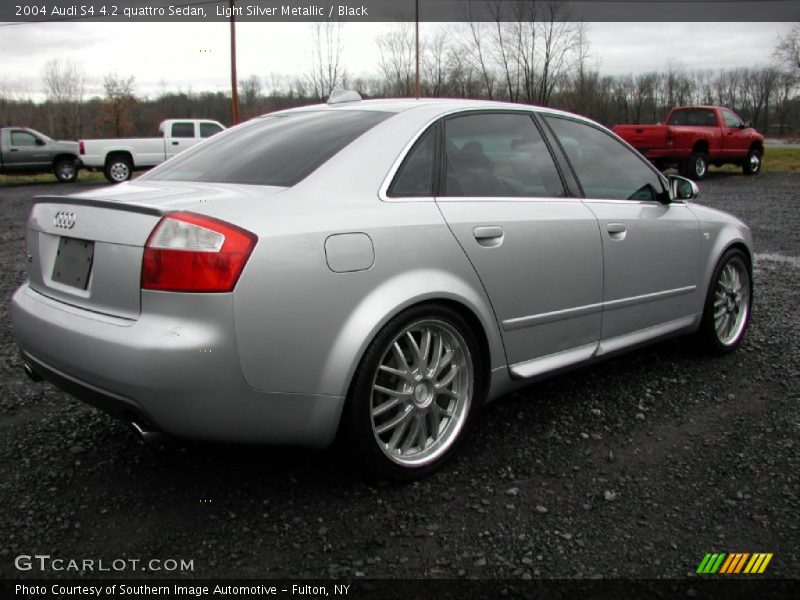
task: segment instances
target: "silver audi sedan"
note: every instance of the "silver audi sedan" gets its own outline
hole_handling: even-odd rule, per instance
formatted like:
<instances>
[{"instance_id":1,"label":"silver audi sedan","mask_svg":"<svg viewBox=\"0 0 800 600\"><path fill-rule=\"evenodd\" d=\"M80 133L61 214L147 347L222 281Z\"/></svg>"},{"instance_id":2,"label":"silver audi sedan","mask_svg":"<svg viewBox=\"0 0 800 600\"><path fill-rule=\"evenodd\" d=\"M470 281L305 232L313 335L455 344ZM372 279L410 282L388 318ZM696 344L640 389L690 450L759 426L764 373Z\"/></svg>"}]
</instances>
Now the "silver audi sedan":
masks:
<instances>
[{"instance_id":1,"label":"silver audi sedan","mask_svg":"<svg viewBox=\"0 0 800 600\"><path fill-rule=\"evenodd\" d=\"M534 379L672 336L691 335L710 352L724 353L737 347L749 323L752 293L752 239L748 227L730 215L691 203L698 190L690 180L664 176L606 128L579 116L544 108L465 100L415 100L363 101L347 95L326 104L268 114L223 132L134 181L88 193L37 197L27 224L28 278L12 298L12 321L26 371L107 412L135 423L138 429L209 440L326 446L341 432L355 450L358 463L387 478L412 479L430 473L452 456L480 405Z\"/></svg>"}]
</instances>

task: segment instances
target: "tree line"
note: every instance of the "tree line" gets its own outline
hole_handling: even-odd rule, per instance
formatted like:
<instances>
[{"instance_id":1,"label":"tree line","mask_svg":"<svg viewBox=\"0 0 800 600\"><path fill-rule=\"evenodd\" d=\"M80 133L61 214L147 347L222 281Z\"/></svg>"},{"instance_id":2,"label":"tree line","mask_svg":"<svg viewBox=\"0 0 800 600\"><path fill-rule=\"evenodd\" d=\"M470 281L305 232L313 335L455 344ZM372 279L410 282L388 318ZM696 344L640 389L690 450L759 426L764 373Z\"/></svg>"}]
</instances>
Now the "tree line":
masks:
<instances>
[{"instance_id":1,"label":"tree line","mask_svg":"<svg viewBox=\"0 0 800 600\"><path fill-rule=\"evenodd\" d=\"M493 22L470 21L470 3L464 3L465 23L453 23L420 41L420 84L422 96L494 99L559 108L588 116L606 125L660 122L672 106L692 104L712 104L730 107L767 135L798 135L800 124L800 25L777 41L769 64L719 70L687 70L674 60L667 60L663 69L638 74L605 75L592 65L585 24L565 20L565 5L557 0L533 3L513 3L518 12L510 22L498 11ZM0 125L26 125L63 139L157 135L157 124L165 118L211 118L230 125L230 93L165 91L152 98L137 97L134 78L110 73L102 78L103 95L87 97L88 77L75 61L51 60L42 71L45 102L34 102L26 92L0 81ZM342 23L312 24L313 49L307 72L291 76L250 76L238 82L242 118L323 100L336 88L356 89L364 98L405 97L414 95L416 47L413 24L398 24L376 39L377 61L375 72L353 76L342 62Z\"/></svg>"}]
</instances>

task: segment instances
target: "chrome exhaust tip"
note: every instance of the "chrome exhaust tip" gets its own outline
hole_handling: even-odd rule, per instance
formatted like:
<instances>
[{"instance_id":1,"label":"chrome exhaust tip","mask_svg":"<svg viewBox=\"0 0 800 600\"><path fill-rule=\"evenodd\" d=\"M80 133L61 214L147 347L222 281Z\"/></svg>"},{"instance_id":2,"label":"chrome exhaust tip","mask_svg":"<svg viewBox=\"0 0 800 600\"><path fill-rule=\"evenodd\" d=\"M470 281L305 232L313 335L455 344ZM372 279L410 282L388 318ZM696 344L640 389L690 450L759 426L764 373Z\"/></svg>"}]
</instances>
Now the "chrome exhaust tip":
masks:
<instances>
[{"instance_id":1,"label":"chrome exhaust tip","mask_svg":"<svg viewBox=\"0 0 800 600\"><path fill-rule=\"evenodd\" d=\"M131 426L142 441L146 444L154 443L164 438L164 434L147 429L143 426L132 420Z\"/></svg>"},{"instance_id":2,"label":"chrome exhaust tip","mask_svg":"<svg viewBox=\"0 0 800 600\"><path fill-rule=\"evenodd\" d=\"M28 363L23 363L23 368L25 373L28 377L30 379L34 382L39 382L44 381L42 377L32 369Z\"/></svg>"}]
</instances>

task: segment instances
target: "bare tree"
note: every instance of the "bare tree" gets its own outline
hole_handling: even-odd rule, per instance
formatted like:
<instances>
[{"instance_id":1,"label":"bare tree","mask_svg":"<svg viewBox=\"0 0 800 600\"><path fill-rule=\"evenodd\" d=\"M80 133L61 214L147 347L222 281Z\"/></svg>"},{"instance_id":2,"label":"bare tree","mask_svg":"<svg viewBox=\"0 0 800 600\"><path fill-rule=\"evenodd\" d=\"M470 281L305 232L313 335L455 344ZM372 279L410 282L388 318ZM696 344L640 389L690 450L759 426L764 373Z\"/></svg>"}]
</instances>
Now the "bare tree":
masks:
<instances>
[{"instance_id":1,"label":"bare tree","mask_svg":"<svg viewBox=\"0 0 800 600\"><path fill-rule=\"evenodd\" d=\"M443 31L439 30L429 41L423 45L421 63L423 92L425 96L436 97L443 95L447 74L447 60L450 47L449 36Z\"/></svg>"},{"instance_id":2,"label":"bare tree","mask_svg":"<svg viewBox=\"0 0 800 600\"><path fill-rule=\"evenodd\" d=\"M247 78L239 81L239 96L245 118L253 117L258 111L258 103L261 98L262 90L262 83L260 78L256 75L252 75Z\"/></svg>"},{"instance_id":3,"label":"bare tree","mask_svg":"<svg viewBox=\"0 0 800 600\"><path fill-rule=\"evenodd\" d=\"M113 73L109 73L104 76L103 85L105 96L102 108L101 125L106 132L113 137L123 137L131 134L134 128L133 123L132 110L136 100L134 93L134 76L125 78Z\"/></svg>"},{"instance_id":4,"label":"bare tree","mask_svg":"<svg viewBox=\"0 0 800 600\"><path fill-rule=\"evenodd\" d=\"M379 66L387 86L386 95L407 96L413 95L414 87L415 59L415 37L413 27L408 23L400 23L394 28L378 37L376 41L380 55L380 61Z\"/></svg>"},{"instance_id":5,"label":"bare tree","mask_svg":"<svg viewBox=\"0 0 800 600\"><path fill-rule=\"evenodd\" d=\"M63 62L58 59L54 59L47 62L42 72L42 77L48 108L51 134L57 136L63 136L77 139L81 133L83 112L82 108L86 90L87 78L80 66L73 60L68 60Z\"/></svg>"},{"instance_id":6,"label":"bare tree","mask_svg":"<svg viewBox=\"0 0 800 600\"><path fill-rule=\"evenodd\" d=\"M0 126L31 126L35 118L36 112L36 106L31 98L30 89L24 81L8 82L0 82Z\"/></svg>"},{"instance_id":7,"label":"bare tree","mask_svg":"<svg viewBox=\"0 0 800 600\"><path fill-rule=\"evenodd\" d=\"M312 53L312 65L308 77L313 92L318 98L323 100L329 96L333 90L339 87L345 87L346 74L341 64L342 45L341 34L343 23L331 21L329 22L318 22L314 24L314 47Z\"/></svg>"},{"instance_id":8,"label":"bare tree","mask_svg":"<svg viewBox=\"0 0 800 600\"><path fill-rule=\"evenodd\" d=\"M800 24L796 24L789 33L784 36L779 37L773 55L788 66L793 69L800 71Z\"/></svg>"},{"instance_id":9,"label":"bare tree","mask_svg":"<svg viewBox=\"0 0 800 600\"><path fill-rule=\"evenodd\" d=\"M495 74L490 62L491 58L488 46L488 24L474 19L474 7L471 0L462 6L463 17L466 22L466 38L463 46L473 63L480 71L486 95L490 99L494 99Z\"/></svg>"}]
</instances>

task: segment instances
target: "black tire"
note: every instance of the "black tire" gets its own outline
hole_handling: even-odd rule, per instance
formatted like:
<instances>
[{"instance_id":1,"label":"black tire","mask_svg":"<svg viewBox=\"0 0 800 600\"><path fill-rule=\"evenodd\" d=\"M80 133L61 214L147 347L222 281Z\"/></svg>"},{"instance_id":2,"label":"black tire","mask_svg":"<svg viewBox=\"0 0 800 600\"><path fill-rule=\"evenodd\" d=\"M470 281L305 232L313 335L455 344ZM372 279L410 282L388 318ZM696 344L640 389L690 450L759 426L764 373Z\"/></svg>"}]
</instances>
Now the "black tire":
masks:
<instances>
[{"instance_id":1,"label":"black tire","mask_svg":"<svg viewBox=\"0 0 800 600\"><path fill-rule=\"evenodd\" d=\"M107 159L104 171L105 176L110 183L120 183L130 179L133 171L132 165L128 157L124 155L117 154L111 156Z\"/></svg>"},{"instance_id":2,"label":"black tire","mask_svg":"<svg viewBox=\"0 0 800 600\"><path fill-rule=\"evenodd\" d=\"M705 153L697 151L692 153L688 159L682 164L682 171L684 176L696 181L700 181L707 175L708 171L709 161L708 157Z\"/></svg>"},{"instance_id":3,"label":"black tire","mask_svg":"<svg viewBox=\"0 0 800 600\"><path fill-rule=\"evenodd\" d=\"M752 308L752 272L749 258L741 249L731 248L723 255L715 268L706 296L701 324L694 337L697 347L711 354L720 355L733 351L741 342L748 327ZM738 302L727 293L721 299L723 273L729 266L735 270L740 278L742 286L740 295L743 301L733 314L729 311ZM721 335L716 318L721 309L726 317L735 319L731 326L731 336ZM738 316L742 313L740 322Z\"/></svg>"},{"instance_id":4,"label":"black tire","mask_svg":"<svg viewBox=\"0 0 800 600\"><path fill-rule=\"evenodd\" d=\"M751 148L742 166L742 170L745 175L756 175L761 171L762 153L758 148Z\"/></svg>"},{"instance_id":5,"label":"black tire","mask_svg":"<svg viewBox=\"0 0 800 600\"><path fill-rule=\"evenodd\" d=\"M450 308L435 304L425 304L410 308L393 318L382 328L368 347L354 375L343 416L343 433L353 453L354 463L371 475L396 481L412 481L426 476L443 466L456 452L464 438L472 415L482 401L484 390L484 364L473 330L462 316ZM409 333L420 352L425 349L425 330L429 334L425 359L414 355L413 347L408 341ZM436 391L437 376L441 381L451 378L444 392ZM407 363L405 370L398 356L398 351ZM451 359L443 363L444 359L451 350ZM433 371L443 368L438 375ZM379 390L392 391L391 395Z\"/></svg>"},{"instance_id":6,"label":"black tire","mask_svg":"<svg viewBox=\"0 0 800 600\"><path fill-rule=\"evenodd\" d=\"M78 167L75 159L65 158L57 160L54 166L54 174L58 180L63 183L72 183L76 181L78 174Z\"/></svg>"}]
</instances>

